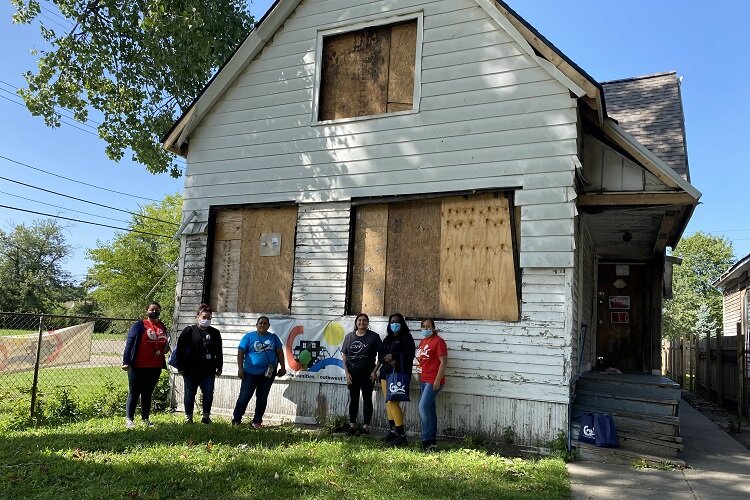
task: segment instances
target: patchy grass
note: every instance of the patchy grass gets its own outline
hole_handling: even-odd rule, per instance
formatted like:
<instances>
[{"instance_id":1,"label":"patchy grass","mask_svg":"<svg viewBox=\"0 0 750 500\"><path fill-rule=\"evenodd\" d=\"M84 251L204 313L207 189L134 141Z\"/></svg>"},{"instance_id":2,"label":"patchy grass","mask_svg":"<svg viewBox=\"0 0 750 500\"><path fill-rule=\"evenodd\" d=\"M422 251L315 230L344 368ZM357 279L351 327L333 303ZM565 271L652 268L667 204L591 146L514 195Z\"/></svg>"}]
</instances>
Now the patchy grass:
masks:
<instances>
[{"instance_id":1,"label":"patchy grass","mask_svg":"<svg viewBox=\"0 0 750 500\"><path fill-rule=\"evenodd\" d=\"M181 424L177 415L156 415L154 427L125 431L123 418L98 419L55 427L7 432L0 444L0 498L231 498L382 499L403 498L432 500L446 498L497 499L561 499L570 497L569 481L564 462L559 459L523 460L498 457L474 450L459 448L426 455L414 448L386 449L379 442L368 437L346 439L287 426L257 430L246 427L230 427L227 422L217 422L210 426Z\"/></svg>"}]
</instances>

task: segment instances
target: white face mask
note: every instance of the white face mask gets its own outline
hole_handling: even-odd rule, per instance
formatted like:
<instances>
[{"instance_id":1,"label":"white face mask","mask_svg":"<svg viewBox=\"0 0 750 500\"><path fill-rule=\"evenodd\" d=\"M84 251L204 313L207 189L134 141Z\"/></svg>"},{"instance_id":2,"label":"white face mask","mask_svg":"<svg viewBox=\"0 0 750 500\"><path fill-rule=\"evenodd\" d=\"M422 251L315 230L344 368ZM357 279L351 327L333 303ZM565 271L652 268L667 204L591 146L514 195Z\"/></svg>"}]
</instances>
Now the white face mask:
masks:
<instances>
[{"instance_id":1,"label":"white face mask","mask_svg":"<svg viewBox=\"0 0 750 500\"><path fill-rule=\"evenodd\" d=\"M200 327L206 328L210 326L211 322L211 320L209 319L200 319L198 323Z\"/></svg>"}]
</instances>

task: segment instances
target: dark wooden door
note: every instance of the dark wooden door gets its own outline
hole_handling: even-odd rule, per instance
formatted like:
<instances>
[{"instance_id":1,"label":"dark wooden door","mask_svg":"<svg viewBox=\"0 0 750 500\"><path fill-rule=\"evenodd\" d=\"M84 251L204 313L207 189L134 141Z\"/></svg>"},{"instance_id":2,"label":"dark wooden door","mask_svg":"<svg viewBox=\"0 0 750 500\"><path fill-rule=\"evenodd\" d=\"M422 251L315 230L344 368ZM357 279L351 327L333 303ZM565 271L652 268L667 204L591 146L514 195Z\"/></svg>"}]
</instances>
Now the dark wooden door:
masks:
<instances>
[{"instance_id":1,"label":"dark wooden door","mask_svg":"<svg viewBox=\"0 0 750 500\"><path fill-rule=\"evenodd\" d=\"M648 293L647 266L628 264L600 264L598 272L598 318L596 347L598 364L600 368L614 367L624 372L642 372L644 368L644 347L649 337L646 322L647 315L646 298Z\"/></svg>"}]
</instances>

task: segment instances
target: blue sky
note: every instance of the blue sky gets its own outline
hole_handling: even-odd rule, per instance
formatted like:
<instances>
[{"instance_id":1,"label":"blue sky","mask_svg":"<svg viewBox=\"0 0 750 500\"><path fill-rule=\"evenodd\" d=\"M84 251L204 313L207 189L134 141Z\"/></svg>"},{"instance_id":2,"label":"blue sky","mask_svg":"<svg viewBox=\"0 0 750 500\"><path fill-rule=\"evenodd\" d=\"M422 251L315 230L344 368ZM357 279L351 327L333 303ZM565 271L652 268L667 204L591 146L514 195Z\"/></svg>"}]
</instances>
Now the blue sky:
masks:
<instances>
[{"instance_id":1,"label":"blue sky","mask_svg":"<svg viewBox=\"0 0 750 500\"><path fill-rule=\"evenodd\" d=\"M747 49L750 45L750 1L720 0L709 4L696 0L632 0L627 2L594 0L537 0L531 1L508 0L509 5L594 78L603 81L674 70L684 78L682 92L686 119L688 152L692 183L703 192L702 204L697 208L685 235L700 231L727 237L733 243L737 258L750 253L750 221L742 217L747 207L745 191L750 185L746 156L742 152L746 144L750 58ZM36 26L16 26L9 21L13 11L8 1L0 0L0 45L3 49L0 61L0 155L83 182L154 199L182 190L182 180L163 175L153 176L145 168L126 159L118 164L105 158L103 143L84 126L88 133L65 125L58 129L48 129L40 118L31 116L25 108L7 100L14 99L7 91L24 84L21 72L37 67L29 49L43 46ZM116 194L50 176L0 158L0 176L126 210L136 210L148 200ZM127 221L126 215L0 180L1 204L124 227L122 222L97 218L28 201L17 196ZM82 280L90 263L85 260L85 249L113 239L116 230L63 221L75 253L65 265L75 277ZM40 217L0 208L0 228L7 231L13 224L26 223ZM250 10L258 19L273 2L269 0L253 0ZM42 4L46 16L58 21L46 0Z\"/></svg>"}]
</instances>

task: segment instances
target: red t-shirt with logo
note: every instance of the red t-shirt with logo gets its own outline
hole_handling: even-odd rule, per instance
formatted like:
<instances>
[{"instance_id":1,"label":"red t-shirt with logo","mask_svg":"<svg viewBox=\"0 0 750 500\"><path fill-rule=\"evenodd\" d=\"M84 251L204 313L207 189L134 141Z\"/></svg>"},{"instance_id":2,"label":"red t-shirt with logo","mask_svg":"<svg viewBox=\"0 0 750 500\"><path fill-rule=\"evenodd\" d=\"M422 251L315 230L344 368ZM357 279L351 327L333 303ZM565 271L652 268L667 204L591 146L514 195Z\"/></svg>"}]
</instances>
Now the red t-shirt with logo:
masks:
<instances>
[{"instance_id":1,"label":"red t-shirt with logo","mask_svg":"<svg viewBox=\"0 0 750 500\"><path fill-rule=\"evenodd\" d=\"M421 382L426 383L434 383L436 377L439 369L441 356L447 356L447 346L444 340L434 333L428 337L421 340L417 350L416 355L421 371ZM441 384L445 384L445 376L442 377Z\"/></svg>"},{"instance_id":2,"label":"red t-shirt with logo","mask_svg":"<svg viewBox=\"0 0 750 500\"><path fill-rule=\"evenodd\" d=\"M163 368L164 364L164 350L167 343L168 339L164 325L158 321L153 321L149 319L143 320L144 328L134 360L134 366L137 368Z\"/></svg>"}]
</instances>

